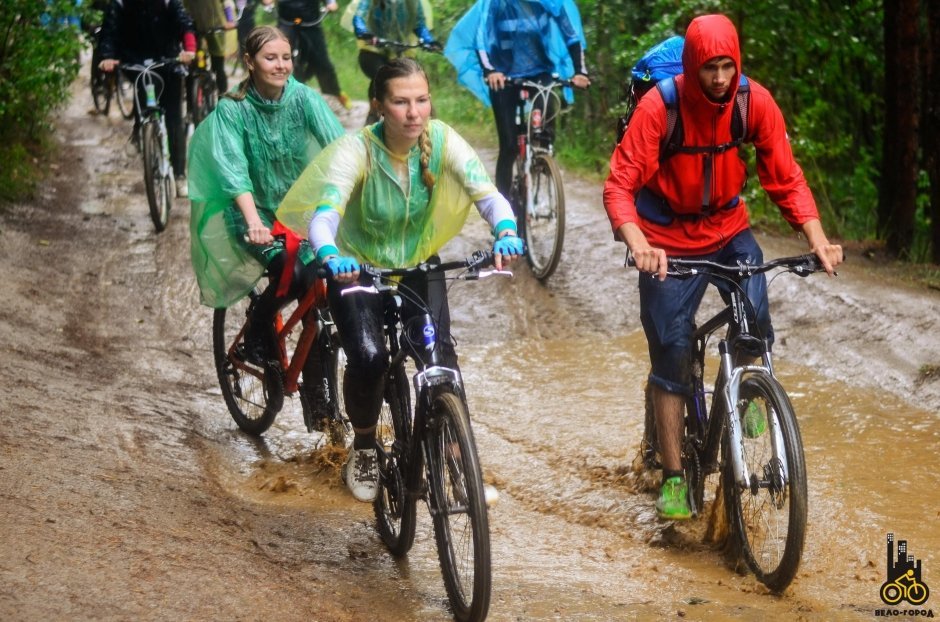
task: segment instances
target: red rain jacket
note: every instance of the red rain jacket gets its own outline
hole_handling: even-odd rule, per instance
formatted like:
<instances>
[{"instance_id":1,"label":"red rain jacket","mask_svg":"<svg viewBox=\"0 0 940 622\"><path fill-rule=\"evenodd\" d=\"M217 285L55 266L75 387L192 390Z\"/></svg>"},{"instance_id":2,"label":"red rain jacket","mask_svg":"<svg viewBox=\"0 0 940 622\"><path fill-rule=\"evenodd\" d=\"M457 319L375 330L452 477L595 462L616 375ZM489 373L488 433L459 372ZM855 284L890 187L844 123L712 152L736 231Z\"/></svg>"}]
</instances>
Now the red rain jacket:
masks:
<instances>
[{"instance_id":1,"label":"red rain jacket","mask_svg":"<svg viewBox=\"0 0 940 622\"><path fill-rule=\"evenodd\" d=\"M633 222L640 227L652 247L664 249L668 255L696 255L710 253L720 248L733 236L750 226L743 198L735 208L721 210L740 193L746 179L746 167L735 148L719 154L696 154L676 153L660 164L660 143L667 131L665 105L658 90L653 89L640 100L625 135L612 156L610 174L604 186L604 204L615 234L624 223ZM687 30L683 54L683 74L677 77L678 96L684 134L684 146L720 145L731 141L731 120L741 63L738 37L732 22L722 15L707 15L694 19ZM794 161L781 111L767 89L748 78L751 87L747 142L752 142L756 149L758 174L761 184L789 223L795 227L818 217L816 205L799 165ZM707 211L718 210L697 220L676 218L668 225L656 224L638 215L635 200L637 193L644 186L667 201L675 214L702 214L705 184L704 160L707 156L713 158L711 187ZM715 103L708 99L699 84L698 71L706 61L721 56L731 57L739 70L726 103Z\"/></svg>"}]
</instances>

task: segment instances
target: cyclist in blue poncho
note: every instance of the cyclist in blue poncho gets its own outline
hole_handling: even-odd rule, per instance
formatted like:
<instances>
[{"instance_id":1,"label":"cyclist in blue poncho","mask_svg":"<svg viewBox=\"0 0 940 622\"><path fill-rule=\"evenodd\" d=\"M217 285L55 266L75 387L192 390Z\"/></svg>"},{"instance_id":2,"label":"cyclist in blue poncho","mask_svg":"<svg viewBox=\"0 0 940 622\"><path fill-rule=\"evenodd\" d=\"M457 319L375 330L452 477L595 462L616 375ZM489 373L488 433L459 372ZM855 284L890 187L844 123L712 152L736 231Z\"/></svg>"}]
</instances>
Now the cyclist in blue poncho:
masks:
<instances>
[{"instance_id":1,"label":"cyclist in blue poncho","mask_svg":"<svg viewBox=\"0 0 940 622\"><path fill-rule=\"evenodd\" d=\"M588 88L590 81L584 56L585 42L579 11L572 0L478 0L454 28L445 48L445 55L457 69L459 82L468 88L482 101L493 108L500 146L494 183L504 196L510 196L513 163L516 155L516 128L514 114L521 87L506 84L507 78L524 78L540 82L548 82L553 74L572 81L578 88Z\"/></svg>"}]
</instances>

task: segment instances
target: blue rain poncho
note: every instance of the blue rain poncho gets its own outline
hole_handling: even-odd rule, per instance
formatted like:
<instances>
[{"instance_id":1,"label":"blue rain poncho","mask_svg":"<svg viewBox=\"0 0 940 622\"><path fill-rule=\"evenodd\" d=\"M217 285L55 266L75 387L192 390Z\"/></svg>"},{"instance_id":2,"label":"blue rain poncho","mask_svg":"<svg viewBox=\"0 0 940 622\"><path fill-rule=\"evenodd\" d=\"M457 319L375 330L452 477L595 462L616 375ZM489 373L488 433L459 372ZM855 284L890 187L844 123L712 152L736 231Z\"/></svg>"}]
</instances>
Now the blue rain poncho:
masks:
<instances>
[{"instance_id":1,"label":"blue rain poncho","mask_svg":"<svg viewBox=\"0 0 940 622\"><path fill-rule=\"evenodd\" d=\"M189 192L192 203L191 222L191 259L200 289L202 303L213 308L225 308L247 294L262 276L266 261L259 248L244 241L247 229L243 216L234 202L235 196L251 192L260 216L267 226L273 226L275 211L280 201L307 165L325 146L345 132L326 102L314 91L290 77L279 102L266 102L251 88L243 101L222 98L217 107L197 128L192 137L189 154ZM308 262L313 258L308 246L304 259Z\"/></svg>"},{"instance_id":2,"label":"blue rain poncho","mask_svg":"<svg viewBox=\"0 0 940 622\"><path fill-rule=\"evenodd\" d=\"M555 74L566 79L574 76L575 68L568 51L570 44L579 43L586 50L586 44L579 12L573 0L478 0L458 22L449 36L444 53L457 71L458 82L467 88L486 105L490 107L489 89L484 79L479 53L484 53L495 68L511 78L525 78L545 74ZM570 89L566 89L566 99L571 100Z\"/></svg>"},{"instance_id":3,"label":"blue rain poncho","mask_svg":"<svg viewBox=\"0 0 940 622\"><path fill-rule=\"evenodd\" d=\"M299 235L306 236L309 223L318 207L324 206L336 210L341 216L336 241L341 252L369 264L385 267L408 267L427 259L462 230L472 203L497 192L477 154L452 128L437 120L430 120L428 127L432 148L428 167L436 179L431 194L421 179L420 150L416 145L405 158L392 154L383 143L384 124L380 122L334 142L311 163L285 197L277 213L278 219ZM396 160L408 173L407 189L401 182L393 164Z\"/></svg>"}]
</instances>

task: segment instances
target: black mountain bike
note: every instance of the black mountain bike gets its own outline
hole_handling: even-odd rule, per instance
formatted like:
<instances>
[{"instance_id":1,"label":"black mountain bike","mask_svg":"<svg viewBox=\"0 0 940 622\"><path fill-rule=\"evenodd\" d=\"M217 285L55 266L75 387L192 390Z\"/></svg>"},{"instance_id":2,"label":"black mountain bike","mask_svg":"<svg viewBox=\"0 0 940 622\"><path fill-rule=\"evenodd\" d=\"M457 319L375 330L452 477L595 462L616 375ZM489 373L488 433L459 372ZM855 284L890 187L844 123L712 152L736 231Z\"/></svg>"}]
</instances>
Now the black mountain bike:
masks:
<instances>
[{"instance_id":1,"label":"black mountain bike","mask_svg":"<svg viewBox=\"0 0 940 622\"><path fill-rule=\"evenodd\" d=\"M374 505L378 531L392 555L403 556L410 550L415 536L417 499L424 500L432 516L439 559L445 585L455 619L462 622L483 620L487 616L491 589L491 558L486 496L460 371L442 366L435 321L429 309L416 325L402 326L399 312L403 297L420 305L418 297L398 286L395 277L463 270L457 279L476 280L499 272L482 270L492 263L492 253L478 251L466 260L435 264L425 263L406 269L378 269L363 265L364 280L372 279L373 284L352 286L343 290L343 296L366 292L386 297L385 329L391 362L385 385L384 403L376 429L380 470L379 493ZM414 414L406 366L408 356L414 360L418 370L412 379L415 389Z\"/></svg>"},{"instance_id":2,"label":"black mountain bike","mask_svg":"<svg viewBox=\"0 0 940 622\"><path fill-rule=\"evenodd\" d=\"M769 346L752 321L756 314L740 284L749 277L778 269L804 276L823 270L815 255L779 258L760 264L721 265L710 261L668 258L668 276L682 279L705 275L713 281L719 278L731 284L730 302L722 311L694 330L690 364L693 392L686 402L685 429L681 447L682 462L689 489L689 501L695 516L703 512L706 476L720 471L725 508L731 524L732 533L743 560L760 581L776 592L783 592L792 581L799 566L804 545L807 517L807 478L802 442L796 416L786 392L775 376ZM641 456L648 469L660 468L654 412L648 393ZM713 332L726 331L717 344L720 362L713 390L707 390L703 381L706 347Z\"/></svg>"}]
</instances>

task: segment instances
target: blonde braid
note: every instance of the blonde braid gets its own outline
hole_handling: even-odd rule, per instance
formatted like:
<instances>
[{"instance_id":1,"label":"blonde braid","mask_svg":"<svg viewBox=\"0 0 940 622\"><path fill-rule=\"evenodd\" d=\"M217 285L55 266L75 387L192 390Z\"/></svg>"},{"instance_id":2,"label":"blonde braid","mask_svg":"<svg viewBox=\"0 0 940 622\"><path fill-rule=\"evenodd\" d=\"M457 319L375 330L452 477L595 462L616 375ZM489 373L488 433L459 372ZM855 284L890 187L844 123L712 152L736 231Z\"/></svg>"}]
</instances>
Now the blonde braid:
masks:
<instances>
[{"instance_id":1,"label":"blonde braid","mask_svg":"<svg viewBox=\"0 0 940 622\"><path fill-rule=\"evenodd\" d=\"M419 138L420 154L420 163L422 171L422 179L429 192L433 192L433 187L435 183L435 178L429 167L432 147L428 129L426 127L421 134Z\"/></svg>"}]
</instances>

